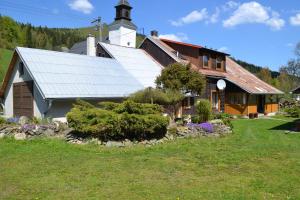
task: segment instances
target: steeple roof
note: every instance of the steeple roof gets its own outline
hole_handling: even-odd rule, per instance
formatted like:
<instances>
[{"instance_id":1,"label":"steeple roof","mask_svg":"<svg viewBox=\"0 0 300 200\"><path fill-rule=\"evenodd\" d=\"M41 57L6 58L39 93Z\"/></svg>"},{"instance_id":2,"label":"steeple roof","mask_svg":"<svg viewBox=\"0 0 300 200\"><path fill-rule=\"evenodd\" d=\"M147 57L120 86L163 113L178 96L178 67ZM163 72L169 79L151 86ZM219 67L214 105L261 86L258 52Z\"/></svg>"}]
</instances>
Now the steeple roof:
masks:
<instances>
[{"instance_id":1,"label":"steeple roof","mask_svg":"<svg viewBox=\"0 0 300 200\"><path fill-rule=\"evenodd\" d=\"M124 5L130 7L131 7L128 1L126 0L120 0L118 4L117 5L117 6L121 6Z\"/></svg>"}]
</instances>

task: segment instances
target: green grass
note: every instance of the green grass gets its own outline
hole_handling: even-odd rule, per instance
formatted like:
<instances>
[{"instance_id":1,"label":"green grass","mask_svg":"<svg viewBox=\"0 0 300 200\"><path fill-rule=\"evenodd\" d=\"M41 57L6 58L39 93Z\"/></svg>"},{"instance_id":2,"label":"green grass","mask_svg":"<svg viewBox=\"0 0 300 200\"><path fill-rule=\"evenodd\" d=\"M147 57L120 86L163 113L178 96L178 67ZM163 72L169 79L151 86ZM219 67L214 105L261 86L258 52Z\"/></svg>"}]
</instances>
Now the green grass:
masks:
<instances>
[{"instance_id":1,"label":"green grass","mask_svg":"<svg viewBox=\"0 0 300 200\"><path fill-rule=\"evenodd\" d=\"M152 199L288 199L300 199L300 134L284 134L285 124L292 120L283 121L279 119L261 119L259 120L234 120L235 134L222 138L185 139L149 148L140 146L135 148L119 149L106 149L95 145L80 146L67 144L63 141L42 139L27 141L15 141L11 139L0 139L0 199Z\"/></svg>"},{"instance_id":2,"label":"green grass","mask_svg":"<svg viewBox=\"0 0 300 200\"><path fill-rule=\"evenodd\" d=\"M14 51L3 49L0 48L0 81L1 83L4 77L11 60L13 52Z\"/></svg>"}]
</instances>

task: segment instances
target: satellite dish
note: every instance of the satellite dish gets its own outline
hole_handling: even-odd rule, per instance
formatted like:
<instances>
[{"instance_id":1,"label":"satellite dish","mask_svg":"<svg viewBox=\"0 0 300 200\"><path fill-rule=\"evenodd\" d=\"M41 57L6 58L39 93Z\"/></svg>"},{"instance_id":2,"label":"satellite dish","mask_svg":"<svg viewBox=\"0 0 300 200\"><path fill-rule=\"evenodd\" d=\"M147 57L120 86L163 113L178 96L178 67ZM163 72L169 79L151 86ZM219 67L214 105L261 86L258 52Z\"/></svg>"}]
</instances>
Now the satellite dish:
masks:
<instances>
[{"instance_id":1,"label":"satellite dish","mask_svg":"<svg viewBox=\"0 0 300 200\"><path fill-rule=\"evenodd\" d=\"M219 81L218 79L217 86L219 90L224 90L226 87L226 82L224 80L220 79Z\"/></svg>"}]
</instances>

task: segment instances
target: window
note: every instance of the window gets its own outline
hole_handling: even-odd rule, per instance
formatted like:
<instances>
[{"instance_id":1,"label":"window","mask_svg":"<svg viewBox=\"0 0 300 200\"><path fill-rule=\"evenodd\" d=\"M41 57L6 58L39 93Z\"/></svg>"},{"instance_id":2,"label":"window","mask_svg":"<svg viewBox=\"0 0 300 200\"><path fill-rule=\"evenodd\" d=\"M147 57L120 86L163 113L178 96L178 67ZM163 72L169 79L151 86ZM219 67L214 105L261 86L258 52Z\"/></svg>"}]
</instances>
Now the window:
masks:
<instances>
[{"instance_id":1,"label":"window","mask_svg":"<svg viewBox=\"0 0 300 200\"><path fill-rule=\"evenodd\" d=\"M217 69L221 69L222 67L222 58L221 57L217 57L216 62L216 67Z\"/></svg>"},{"instance_id":2,"label":"window","mask_svg":"<svg viewBox=\"0 0 300 200\"><path fill-rule=\"evenodd\" d=\"M184 108L188 108L188 109L192 107L193 105L194 107L194 97L188 97L184 99L182 103L182 104Z\"/></svg>"},{"instance_id":3,"label":"window","mask_svg":"<svg viewBox=\"0 0 300 200\"><path fill-rule=\"evenodd\" d=\"M126 18L130 18L130 14L129 11L125 11L125 16Z\"/></svg>"},{"instance_id":4,"label":"window","mask_svg":"<svg viewBox=\"0 0 300 200\"><path fill-rule=\"evenodd\" d=\"M21 62L20 61L19 66L18 72L19 70L19 76L23 76L24 74L24 64L25 63Z\"/></svg>"},{"instance_id":5,"label":"window","mask_svg":"<svg viewBox=\"0 0 300 200\"><path fill-rule=\"evenodd\" d=\"M247 102L246 101L247 97L246 99L246 94L244 93L230 93L228 96L228 103L231 104L235 104L246 105Z\"/></svg>"},{"instance_id":6,"label":"window","mask_svg":"<svg viewBox=\"0 0 300 200\"><path fill-rule=\"evenodd\" d=\"M203 67L208 68L209 66L209 56L208 55L204 55L203 58Z\"/></svg>"}]
</instances>

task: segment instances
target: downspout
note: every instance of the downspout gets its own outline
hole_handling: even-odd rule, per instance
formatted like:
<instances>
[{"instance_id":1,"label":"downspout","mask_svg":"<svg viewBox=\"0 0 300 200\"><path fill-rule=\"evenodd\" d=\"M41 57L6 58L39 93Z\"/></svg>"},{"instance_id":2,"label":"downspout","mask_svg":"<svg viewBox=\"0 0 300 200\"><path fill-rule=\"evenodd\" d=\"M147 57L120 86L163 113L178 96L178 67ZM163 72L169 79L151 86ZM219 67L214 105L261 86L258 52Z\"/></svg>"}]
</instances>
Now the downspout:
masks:
<instances>
[{"instance_id":1,"label":"downspout","mask_svg":"<svg viewBox=\"0 0 300 200\"><path fill-rule=\"evenodd\" d=\"M43 117L44 119L50 110L52 106L53 102L53 101L51 98L50 100L46 100L47 104L47 109L46 110L43 114Z\"/></svg>"},{"instance_id":2,"label":"downspout","mask_svg":"<svg viewBox=\"0 0 300 200\"><path fill-rule=\"evenodd\" d=\"M2 108L2 115L4 115L5 111L5 106L3 102L3 101L2 97L0 100L0 104Z\"/></svg>"}]
</instances>

